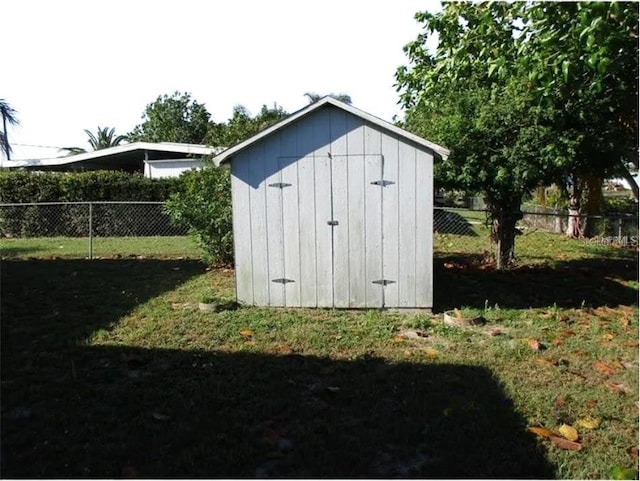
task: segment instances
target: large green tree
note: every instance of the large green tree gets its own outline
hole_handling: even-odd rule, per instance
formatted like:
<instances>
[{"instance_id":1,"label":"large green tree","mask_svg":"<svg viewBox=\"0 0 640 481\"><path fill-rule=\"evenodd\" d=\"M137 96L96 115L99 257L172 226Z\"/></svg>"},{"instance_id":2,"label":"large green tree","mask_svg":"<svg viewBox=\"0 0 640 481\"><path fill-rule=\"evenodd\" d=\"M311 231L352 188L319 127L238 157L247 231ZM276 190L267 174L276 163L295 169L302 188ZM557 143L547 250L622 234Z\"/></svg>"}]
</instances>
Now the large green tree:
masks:
<instances>
[{"instance_id":1,"label":"large green tree","mask_svg":"<svg viewBox=\"0 0 640 481\"><path fill-rule=\"evenodd\" d=\"M10 155L12 151L8 138L7 124L14 126L18 125L19 121L17 116L17 112L5 99L0 99L0 114L2 117L2 123L3 129L0 133L0 148L7 158L7 160L10 160Z\"/></svg>"},{"instance_id":2,"label":"large green tree","mask_svg":"<svg viewBox=\"0 0 640 481\"><path fill-rule=\"evenodd\" d=\"M161 95L153 102L147 105L142 116L143 122L135 127L128 135L129 141L170 142L204 144L207 134L210 116L204 104L199 103L191 98L191 94L176 91L171 95Z\"/></svg>"},{"instance_id":3,"label":"large green tree","mask_svg":"<svg viewBox=\"0 0 640 481\"><path fill-rule=\"evenodd\" d=\"M581 226L576 215L582 211L587 214L600 214L603 206L601 184L606 176L624 176L631 186L634 196L638 200L638 187L629 169L638 167L638 4L627 2L541 2L524 5L522 16L524 28L519 53L519 61L537 95L537 101L555 107L555 126L559 137L573 137L579 144L570 172L566 175L571 212L568 235L594 235L593 223L587 222Z\"/></svg>"},{"instance_id":4,"label":"large green tree","mask_svg":"<svg viewBox=\"0 0 640 481\"><path fill-rule=\"evenodd\" d=\"M122 135L115 135L115 128L102 127L98 126L95 134L86 128L84 131L87 135L90 148L91 151L94 151L117 146L126 141L128 136ZM88 152L86 148L80 147L66 147L61 150L67 151L70 155Z\"/></svg>"},{"instance_id":5,"label":"large green tree","mask_svg":"<svg viewBox=\"0 0 640 481\"><path fill-rule=\"evenodd\" d=\"M532 93L519 75L495 77L485 63L478 60L486 54L485 36L495 39L495 52L500 53L506 62L514 62L517 56L516 34L519 27L510 15L512 5L497 3L473 5L469 3L448 3L440 14L422 13L416 17L425 24L425 32L414 42L404 47L410 61L410 67L401 67L396 74L406 112L405 127L451 148L451 156L436 166L437 178L443 185L483 193L487 204L492 227L491 236L496 245L496 262L499 269L511 268L515 258L514 247L517 221L521 218L520 206L525 193L554 175L558 154L557 149L549 147L549 130L541 121L549 113L532 102ZM426 47L426 40L436 33L439 37L438 49L432 53Z\"/></svg>"},{"instance_id":6,"label":"large green tree","mask_svg":"<svg viewBox=\"0 0 640 481\"><path fill-rule=\"evenodd\" d=\"M419 12L415 18L424 24L424 32L405 48L410 64L397 70L397 79L403 105L407 110L407 127L445 143L453 151L446 170L458 187L482 190L487 198L494 227L492 235L498 243L498 267L507 267L512 263L514 223L519 214L518 200L530 187L553 178L562 183L572 178L575 187L577 175L601 175L624 168L619 156L634 144L630 111L638 106L622 108L637 94L637 7L616 12L601 8L601 4L584 4L589 14L574 12L580 23L567 21L572 9L580 4L558 4L547 2L479 3L446 3L440 13ZM623 55L625 73L616 73L611 61L635 35L635 55ZM594 41L588 37L603 22L610 26L598 33L609 47L593 52ZM434 52L427 50L427 40L437 35L438 45ZM514 215L500 223L499 216L506 209L514 210ZM625 11L636 20L621 22L619 16ZM495 129L512 131L510 135L494 135ZM582 40L585 48L571 47ZM624 87L622 96L614 86ZM475 142L467 141L473 133Z\"/></svg>"},{"instance_id":7,"label":"large green tree","mask_svg":"<svg viewBox=\"0 0 640 481\"><path fill-rule=\"evenodd\" d=\"M274 103L274 107L270 107L263 105L258 115L252 116L248 109L241 105L234 106L232 117L226 122L217 124L215 123L210 124L209 131L207 138L207 144L217 146L230 147L254 135L262 130L287 117L288 113L280 106Z\"/></svg>"}]
</instances>

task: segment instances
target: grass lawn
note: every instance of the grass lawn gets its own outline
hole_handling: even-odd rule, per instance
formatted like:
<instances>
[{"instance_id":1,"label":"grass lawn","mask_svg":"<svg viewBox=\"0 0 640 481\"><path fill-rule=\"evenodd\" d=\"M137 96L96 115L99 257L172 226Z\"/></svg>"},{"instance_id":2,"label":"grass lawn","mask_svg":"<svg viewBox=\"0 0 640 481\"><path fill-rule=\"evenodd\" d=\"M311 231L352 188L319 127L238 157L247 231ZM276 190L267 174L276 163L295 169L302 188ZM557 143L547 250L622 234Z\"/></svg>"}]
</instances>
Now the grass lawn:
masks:
<instances>
[{"instance_id":1,"label":"grass lawn","mask_svg":"<svg viewBox=\"0 0 640 481\"><path fill-rule=\"evenodd\" d=\"M94 237L92 242L93 258L105 257L110 258L133 257L158 257L169 258L184 257L197 259L200 253L196 244L191 237L181 236L151 236L147 237ZM38 237L36 238L4 238L0 240L0 255L7 259L16 258L73 259L89 258L90 246L90 241L88 237Z\"/></svg>"},{"instance_id":2,"label":"grass lawn","mask_svg":"<svg viewBox=\"0 0 640 481\"><path fill-rule=\"evenodd\" d=\"M464 330L444 326L439 315L403 315L387 312L240 307L220 312L199 312L196 304L206 294L232 300L235 281L231 270L207 270L197 260L145 258L100 259L38 258L34 250L8 256L3 240L1 315L2 477L181 477L336 477L611 478L613 470L638 469L638 252L616 250L607 260L581 247L545 262L500 274L480 256L465 254L452 236L451 246L440 249L434 263L436 312L458 307L483 316L486 323ZM577 429L577 445L534 435L528 427L544 427L557 433L563 423Z\"/></svg>"}]
</instances>

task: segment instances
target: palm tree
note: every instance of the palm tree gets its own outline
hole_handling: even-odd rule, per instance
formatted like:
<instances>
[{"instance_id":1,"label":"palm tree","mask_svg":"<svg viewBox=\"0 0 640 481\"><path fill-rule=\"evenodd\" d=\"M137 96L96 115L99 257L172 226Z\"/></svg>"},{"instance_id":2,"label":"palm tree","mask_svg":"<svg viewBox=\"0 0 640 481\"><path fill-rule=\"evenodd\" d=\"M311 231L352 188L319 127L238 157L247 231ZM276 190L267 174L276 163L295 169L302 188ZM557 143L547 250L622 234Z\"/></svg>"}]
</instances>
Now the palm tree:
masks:
<instances>
[{"instance_id":1,"label":"palm tree","mask_svg":"<svg viewBox=\"0 0 640 481\"><path fill-rule=\"evenodd\" d=\"M0 142L1 144L0 149L6 156L8 161L10 159L10 155L12 150L9 144L7 129L7 123L13 126L19 125L19 121L17 117L17 111L10 106L4 99L0 99L0 113L2 116L3 129L0 135Z\"/></svg>"},{"instance_id":2,"label":"palm tree","mask_svg":"<svg viewBox=\"0 0 640 481\"><path fill-rule=\"evenodd\" d=\"M102 128L98 126L96 134L86 129L84 131L88 137L88 142L92 151L94 151L117 146L128 140L127 135L115 135L115 128L107 128L109 127ZM71 155L88 152L85 148L79 147L69 147L60 149L69 153L67 155Z\"/></svg>"},{"instance_id":3,"label":"palm tree","mask_svg":"<svg viewBox=\"0 0 640 481\"><path fill-rule=\"evenodd\" d=\"M353 103L351 98L350 95L342 93L336 94L331 92L328 96L345 103L349 104ZM321 95L317 93L313 92L307 92L303 95L308 98L310 104L314 103L318 101L328 95Z\"/></svg>"}]
</instances>

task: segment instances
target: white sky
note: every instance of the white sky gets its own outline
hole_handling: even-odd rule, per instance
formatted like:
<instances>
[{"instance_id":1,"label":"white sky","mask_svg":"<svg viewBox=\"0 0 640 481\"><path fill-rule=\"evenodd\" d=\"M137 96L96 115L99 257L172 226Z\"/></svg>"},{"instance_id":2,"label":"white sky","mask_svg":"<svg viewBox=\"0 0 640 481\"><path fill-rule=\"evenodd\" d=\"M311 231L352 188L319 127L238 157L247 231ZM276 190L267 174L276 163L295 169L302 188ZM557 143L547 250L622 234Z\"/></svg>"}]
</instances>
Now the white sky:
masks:
<instances>
[{"instance_id":1,"label":"white sky","mask_svg":"<svg viewBox=\"0 0 640 481\"><path fill-rule=\"evenodd\" d=\"M304 92L350 94L354 106L389 121L401 113L393 84L396 67L407 63L402 47L420 34L420 24L413 19L417 11L440 9L436 0L325 0L318 2L275 0L112 0L108 2L61 0L5 0L1 8L3 48L0 96L18 111L20 125L8 131L14 151L12 159L60 156L55 149L33 149L18 144L53 146L86 146L85 128L95 132L98 127L115 127L117 134L125 134L138 124L146 105L161 95L178 91L191 93L193 99L205 104L215 122L227 121L234 105L241 104L256 114L264 103L270 106L275 102L291 113L307 104Z\"/></svg>"}]
</instances>

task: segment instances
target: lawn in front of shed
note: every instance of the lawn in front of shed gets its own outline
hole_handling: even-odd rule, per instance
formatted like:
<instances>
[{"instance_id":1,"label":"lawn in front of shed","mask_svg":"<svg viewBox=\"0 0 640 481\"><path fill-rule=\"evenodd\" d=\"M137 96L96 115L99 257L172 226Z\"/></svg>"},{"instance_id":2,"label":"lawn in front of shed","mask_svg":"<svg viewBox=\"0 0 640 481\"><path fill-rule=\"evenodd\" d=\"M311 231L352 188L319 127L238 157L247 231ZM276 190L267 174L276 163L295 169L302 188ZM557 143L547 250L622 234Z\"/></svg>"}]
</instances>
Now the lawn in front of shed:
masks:
<instances>
[{"instance_id":1,"label":"lawn in front of shed","mask_svg":"<svg viewBox=\"0 0 640 481\"><path fill-rule=\"evenodd\" d=\"M446 327L439 316L411 315L374 311L295 310L245 307L217 312L200 312L196 306L204 296L233 299L234 281L232 270L208 270L196 261L146 258L142 260L6 259L2 261L2 468L2 477L415 477L608 478L627 469L638 470L638 311L637 254L604 260L586 256L500 274L474 256L441 252L435 261L437 311L463 307L484 318L486 323L466 330ZM576 429L578 441L562 442L562 424ZM535 435L529 427L543 427L559 435L558 439Z\"/></svg>"}]
</instances>

